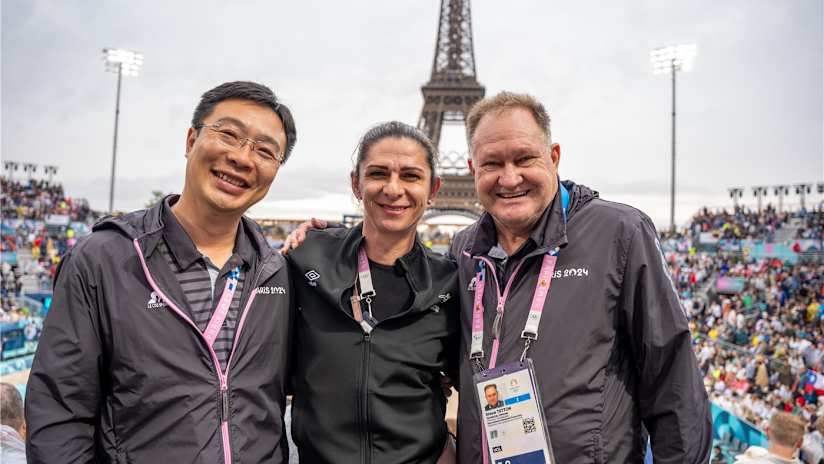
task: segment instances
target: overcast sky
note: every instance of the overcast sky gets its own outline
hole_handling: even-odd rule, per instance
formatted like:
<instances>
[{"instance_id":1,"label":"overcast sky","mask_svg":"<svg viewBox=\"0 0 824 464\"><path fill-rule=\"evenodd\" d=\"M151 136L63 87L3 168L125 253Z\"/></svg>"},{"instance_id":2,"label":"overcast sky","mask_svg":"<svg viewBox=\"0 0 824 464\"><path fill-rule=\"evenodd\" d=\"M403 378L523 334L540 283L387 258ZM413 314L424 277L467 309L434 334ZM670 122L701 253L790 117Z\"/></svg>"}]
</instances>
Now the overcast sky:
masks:
<instances>
[{"instance_id":1,"label":"overcast sky","mask_svg":"<svg viewBox=\"0 0 824 464\"><path fill-rule=\"evenodd\" d=\"M2 159L56 165L69 196L88 198L94 208L107 208L117 76L103 71L102 47L130 48L146 55L141 77L123 79L115 207L123 211L143 207L152 190L179 191L183 184L185 134L200 93L229 80L254 80L268 85L294 110L299 139L291 160L280 171L267 197L251 211L254 217L333 217L356 210L347 186L352 152L361 134L375 122L396 119L416 124L422 104L420 86L429 80L440 4L438 0L346 1L139 1L2 0ZM651 74L648 50L673 43L696 42L699 48L693 72L678 74L678 221L684 221L701 206L729 206L727 187L824 182L824 37L822 0L725 0L509 1L478 0L471 4L478 78L490 95L504 89L532 93L547 105L552 117L553 139L562 146L560 177L592 186L604 198L632 204L647 212L660 227L669 223L670 78ZM466 151L461 128L449 128L440 149ZM748 188L745 201L754 202Z\"/></svg>"}]
</instances>

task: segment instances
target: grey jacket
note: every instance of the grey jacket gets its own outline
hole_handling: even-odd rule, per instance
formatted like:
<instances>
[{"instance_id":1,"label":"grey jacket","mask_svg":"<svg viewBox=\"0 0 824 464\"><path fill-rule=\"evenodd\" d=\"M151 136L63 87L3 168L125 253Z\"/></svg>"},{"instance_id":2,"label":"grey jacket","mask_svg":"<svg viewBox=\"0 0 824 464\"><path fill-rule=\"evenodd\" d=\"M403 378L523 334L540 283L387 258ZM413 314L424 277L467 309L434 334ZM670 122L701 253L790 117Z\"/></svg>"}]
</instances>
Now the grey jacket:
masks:
<instances>
[{"instance_id":1,"label":"grey jacket","mask_svg":"<svg viewBox=\"0 0 824 464\"><path fill-rule=\"evenodd\" d=\"M98 223L89 237L79 242L63 260L56 281L52 306L46 319L29 379L25 407L28 426L27 445L30 463L225 463L276 463L287 462L283 421L292 318L291 288L284 259L270 249L255 223L244 218L244 228L254 235L253 243L259 254L243 292L242 305L226 376L219 375L217 358L185 311L185 295L157 247L162 238L161 203L155 207Z\"/></svg>"},{"instance_id":2,"label":"grey jacket","mask_svg":"<svg viewBox=\"0 0 824 464\"><path fill-rule=\"evenodd\" d=\"M537 341L532 343L527 356L533 358L556 461L563 464L643 462L646 438L642 424L651 436L655 464L695 464L707 462L711 446L711 423L708 400L692 349L687 322L664 262L653 224L643 213L626 205L600 200L597 193L567 181L570 198L568 222L564 221L559 194L547 209L524 248L509 259L502 277L487 265L484 295L484 368L488 365L492 342L491 331L500 294L507 290L497 365L518 360L525 346L521 337L544 253L560 245L561 249L542 317ZM482 463L479 408L472 384L473 365L469 362L473 284L478 261L487 256L497 240L492 218L485 213L480 220L456 236L449 253L458 261L462 336L461 351L459 425L459 462L466 464Z\"/></svg>"}]
</instances>

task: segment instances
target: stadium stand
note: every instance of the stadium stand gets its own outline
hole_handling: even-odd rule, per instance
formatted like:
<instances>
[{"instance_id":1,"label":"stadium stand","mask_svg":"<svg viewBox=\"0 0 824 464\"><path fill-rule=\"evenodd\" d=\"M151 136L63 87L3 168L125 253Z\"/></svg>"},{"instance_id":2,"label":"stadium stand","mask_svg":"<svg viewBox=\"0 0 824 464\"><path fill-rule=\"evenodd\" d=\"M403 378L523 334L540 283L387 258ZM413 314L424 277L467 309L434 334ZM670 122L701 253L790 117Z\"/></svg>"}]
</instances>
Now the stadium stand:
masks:
<instances>
[{"instance_id":1,"label":"stadium stand","mask_svg":"<svg viewBox=\"0 0 824 464\"><path fill-rule=\"evenodd\" d=\"M824 265L821 240L824 210L819 208L780 214L770 206L760 213L742 209L712 213L705 209L699 212L681 234L662 236L662 245L694 335L694 347L713 405L714 430L718 445L712 462L733 462L732 457L753 445L766 445L765 428L775 411L783 411L798 415L808 424L807 451L802 450L802 461L811 463L809 449L820 449L824 443L814 425L824 413Z\"/></svg>"},{"instance_id":2,"label":"stadium stand","mask_svg":"<svg viewBox=\"0 0 824 464\"><path fill-rule=\"evenodd\" d=\"M76 243L78 237L89 232L91 223L100 216L92 211L85 200L77 200L65 195L62 185L44 180L31 179L18 181L1 177L2 195L0 202L2 213L2 223L0 227L0 300L0 376L27 368L30 364L42 326L42 322L51 300L51 283L61 256Z\"/></svg>"}]
</instances>

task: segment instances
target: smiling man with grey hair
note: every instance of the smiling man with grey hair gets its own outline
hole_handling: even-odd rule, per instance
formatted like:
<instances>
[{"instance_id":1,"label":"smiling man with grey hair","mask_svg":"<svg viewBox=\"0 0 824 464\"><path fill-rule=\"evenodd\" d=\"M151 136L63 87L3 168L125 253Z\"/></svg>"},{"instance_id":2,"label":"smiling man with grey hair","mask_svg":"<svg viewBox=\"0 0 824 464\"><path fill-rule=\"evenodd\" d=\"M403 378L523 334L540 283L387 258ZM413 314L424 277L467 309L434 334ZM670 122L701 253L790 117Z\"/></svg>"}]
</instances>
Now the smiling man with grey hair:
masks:
<instances>
[{"instance_id":1,"label":"smiling man with grey hair","mask_svg":"<svg viewBox=\"0 0 824 464\"><path fill-rule=\"evenodd\" d=\"M550 140L550 116L542 104L529 95L504 92L476 103L466 119L471 155L469 166L484 213L477 222L456 235L449 252L458 261L462 333L459 422L459 462L466 464L493 462L506 445L487 448L486 441L498 438L498 430L481 430L484 399L472 393L473 375L528 357L533 362L537 387L556 462L566 464L643 462L646 429L650 435L655 463L699 464L707 461L711 444L711 426L708 400L692 349L687 321L668 273L653 224L645 214L629 206L600 199L598 193L582 185L559 180L560 146Z\"/></svg>"}]
</instances>

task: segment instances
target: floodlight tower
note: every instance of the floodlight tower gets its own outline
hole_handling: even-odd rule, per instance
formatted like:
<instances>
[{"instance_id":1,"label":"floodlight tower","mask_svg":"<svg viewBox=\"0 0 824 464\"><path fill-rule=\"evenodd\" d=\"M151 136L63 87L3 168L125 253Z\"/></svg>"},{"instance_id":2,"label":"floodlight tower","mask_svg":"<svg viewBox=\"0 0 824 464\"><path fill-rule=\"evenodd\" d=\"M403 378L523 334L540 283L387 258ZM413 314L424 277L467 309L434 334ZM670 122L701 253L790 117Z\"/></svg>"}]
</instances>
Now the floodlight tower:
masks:
<instances>
[{"instance_id":1,"label":"floodlight tower","mask_svg":"<svg viewBox=\"0 0 824 464\"><path fill-rule=\"evenodd\" d=\"M752 188L753 194L757 199L757 209L760 214L762 207L762 199L766 196L768 192L768 188L765 186L757 186Z\"/></svg>"},{"instance_id":2,"label":"floodlight tower","mask_svg":"<svg viewBox=\"0 0 824 464\"><path fill-rule=\"evenodd\" d=\"M824 182L818 182L816 185L816 189L818 194L820 195L824 195ZM821 208L824 207L824 197L820 198L819 199L818 205L820 209Z\"/></svg>"},{"instance_id":3,"label":"floodlight tower","mask_svg":"<svg viewBox=\"0 0 824 464\"><path fill-rule=\"evenodd\" d=\"M23 166L24 171L27 175L28 179L31 180L33 176L34 173L36 173L38 165L34 163L24 163Z\"/></svg>"},{"instance_id":4,"label":"floodlight tower","mask_svg":"<svg viewBox=\"0 0 824 464\"><path fill-rule=\"evenodd\" d=\"M733 200L734 207L737 211L738 208L738 204L740 198L741 199L743 195L743 188L738 187L728 188L730 198Z\"/></svg>"},{"instance_id":5,"label":"floodlight tower","mask_svg":"<svg viewBox=\"0 0 824 464\"><path fill-rule=\"evenodd\" d=\"M775 185L774 188L774 193L778 198L778 213L783 212L783 200L785 195L789 194L789 185Z\"/></svg>"},{"instance_id":6,"label":"floodlight tower","mask_svg":"<svg viewBox=\"0 0 824 464\"><path fill-rule=\"evenodd\" d=\"M13 181L14 172L18 170L20 165L18 162L12 161L5 161L3 162L4 170L8 173L9 181Z\"/></svg>"},{"instance_id":7,"label":"floodlight tower","mask_svg":"<svg viewBox=\"0 0 824 464\"><path fill-rule=\"evenodd\" d=\"M53 176L56 175L58 169L56 166L52 165L45 165L44 168L44 175L45 173L48 177L48 181L50 185L51 184L53 179Z\"/></svg>"},{"instance_id":8,"label":"floodlight tower","mask_svg":"<svg viewBox=\"0 0 824 464\"><path fill-rule=\"evenodd\" d=\"M811 193L812 184L803 183L795 184L795 193L800 196L800 205L802 209L806 209L805 204L806 195Z\"/></svg>"},{"instance_id":9,"label":"floodlight tower","mask_svg":"<svg viewBox=\"0 0 824 464\"><path fill-rule=\"evenodd\" d=\"M120 104L121 82L122 76L138 76L143 63L143 55L138 52L122 49L103 48L103 56L106 71L116 73L117 75L117 90L115 114L114 134L109 195L109 213L113 213L114 184L115 182L116 158L119 114L120 110Z\"/></svg>"},{"instance_id":10,"label":"floodlight tower","mask_svg":"<svg viewBox=\"0 0 824 464\"><path fill-rule=\"evenodd\" d=\"M654 74L671 74L672 90L672 129L671 138L672 142L671 161L671 167L670 230L675 231L675 191L676 169L676 77L677 71L688 71L692 69L693 64L696 53L696 45L693 43L669 46L655 49L650 52L650 59L653 69Z\"/></svg>"}]
</instances>

